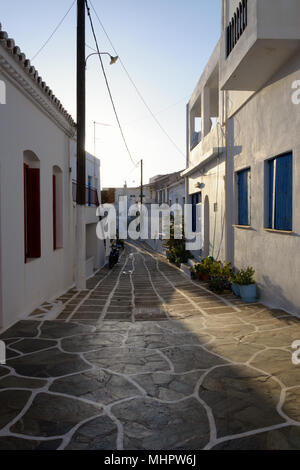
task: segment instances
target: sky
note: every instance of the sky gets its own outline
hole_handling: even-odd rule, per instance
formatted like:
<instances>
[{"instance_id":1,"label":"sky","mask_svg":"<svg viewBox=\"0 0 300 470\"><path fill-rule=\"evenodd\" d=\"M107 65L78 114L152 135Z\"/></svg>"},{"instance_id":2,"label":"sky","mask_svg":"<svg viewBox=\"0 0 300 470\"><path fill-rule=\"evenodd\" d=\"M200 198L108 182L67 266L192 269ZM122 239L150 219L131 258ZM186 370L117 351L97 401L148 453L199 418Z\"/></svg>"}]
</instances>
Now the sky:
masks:
<instances>
[{"instance_id":1,"label":"sky","mask_svg":"<svg viewBox=\"0 0 300 470\"><path fill-rule=\"evenodd\" d=\"M186 105L219 38L221 25L221 0L91 0L110 39L131 77L148 105L176 146L170 141L151 116L129 80L120 63L110 66L108 56L103 56L106 72L122 127L134 162L144 160L144 181L148 182L149 178L158 174L170 173L184 169L186 162ZM123 186L125 181L130 186L140 185L140 169L133 165L123 143L112 108L98 58L94 56L89 59L87 70L87 134L86 149L94 155L94 121L101 123L96 125L96 155L101 161L101 187ZM0 3L0 20L3 28L30 60L48 38L72 4L72 0L52 0L48 2L37 0L15 0ZM76 4L70 12L52 39L32 63L66 109L76 119ZM92 9L91 10L101 52L115 54ZM86 44L92 47L96 47L87 21ZM87 55L92 51L87 48Z\"/></svg>"}]
</instances>

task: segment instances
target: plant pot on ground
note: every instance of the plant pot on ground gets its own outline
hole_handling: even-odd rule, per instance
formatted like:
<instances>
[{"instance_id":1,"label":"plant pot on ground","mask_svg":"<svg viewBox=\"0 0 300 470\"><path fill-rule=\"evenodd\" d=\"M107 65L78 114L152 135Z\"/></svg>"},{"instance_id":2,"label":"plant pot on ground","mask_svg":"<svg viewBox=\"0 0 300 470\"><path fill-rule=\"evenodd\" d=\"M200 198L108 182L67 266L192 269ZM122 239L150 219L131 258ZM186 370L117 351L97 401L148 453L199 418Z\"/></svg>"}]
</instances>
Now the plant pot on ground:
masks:
<instances>
[{"instance_id":1,"label":"plant pot on ground","mask_svg":"<svg viewBox=\"0 0 300 470\"><path fill-rule=\"evenodd\" d=\"M232 287L232 291L236 297L240 297L240 289L239 285L232 281L231 285Z\"/></svg>"},{"instance_id":2,"label":"plant pot on ground","mask_svg":"<svg viewBox=\"0 0 300 470\"><path fill-rule=\"evenodd\" d=\"M212 267L216 262L210 257L203 259L200 263L195 266L195 273L196 277L199 281L208 282L210 281L211 271L212 271Z\"/></svg>"},{"instance_id":3,"label":"plant pot on ground","mask_svg":"<svg viewBox=\"0 0 300 470\"><path fill-rule=\"evenodd\" d=\"M190 275L192 280L195 280L196 278L196 272L194 267L191 267L190 270Z\"/></svg>"},{"instance_id":4,"label":"plant pot on ground","mask_svg":"<svg viewBox=\"0 0 300 470\"><path fill-rule=\"evenodd\" d=\"M252 303L257 301L257 287L255 282L254 277L255 272L253 268L249 267L247 269L239 271L236 275L234 284L237 285L243 302Z\"/></svg>"},{"instance_id":5,"label":"plant pot on ground","mask_svg":"<svg viewBox=\"0 0 300 470\"><path fill-rule=\"evenodd\" d=\"M171 216L170 234L170 238L164 243L164 247L167 248L167 257L171 263L176 264L179 268L182 263L187 263L189 259L193 259L193 255L189 252L191 251L186 250L186 241L184 235L184 221L182 218L182 223L180 227L176 226L176 237L175 236L174 216ZM182 237L180 238L176 238L178 236L178 229L182 230L181 231Z\"/></svg>"},{"instance_id":6,"label":"plant pot on ground","mask_svg":"<svg viewBox=\"0 0 300 470\"><path fill-rule=\"evenodd\" d=\"M230 289L230 278L233 273L232 267L230 263L225 263L224 265L219 261L215 261L211 268L211 276L209 286L210 290L216 293L221 294L226 290Z\"/></svg>"}]
</instances>

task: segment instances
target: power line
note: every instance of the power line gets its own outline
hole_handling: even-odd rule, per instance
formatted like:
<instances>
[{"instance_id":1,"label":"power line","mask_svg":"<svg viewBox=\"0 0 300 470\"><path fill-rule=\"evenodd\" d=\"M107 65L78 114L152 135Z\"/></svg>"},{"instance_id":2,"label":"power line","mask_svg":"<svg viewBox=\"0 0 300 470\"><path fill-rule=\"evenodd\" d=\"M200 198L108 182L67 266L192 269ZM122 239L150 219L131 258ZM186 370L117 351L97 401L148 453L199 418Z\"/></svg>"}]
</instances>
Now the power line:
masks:
<instances>
[{"instance_id":1,"label":"power line","mask_svg":"<svg viewBox=\"0 0 300 470\"><path fill-rule=\"evenodd\" d=\"M55 34L66 18L76 2L76 0L74 0L66 13L61 20L52 33L46 41L31 59L33 61L42 51L50 41Z\"/></svg>"},{"instance_id":2,"label":"power line","mask_svg":"<svg viewBox=\"0 0 300 470\"><path fill-rule=\"evenodd\" d=\"M85 0L86 6L91 27L93 36L95 41L96 48L100 62L102 70L105 80L107 88L115 115L122 138L128 154L134 166L136 163L133 158L130 151L127 143L125 137L119 118L111 91L108 81L104 66L99 47L91 15L89 6L87 0Z\"/></svg>"},{"instance_id":3,"label":"power line","mask_svg":"<svg viewBox=\"0 0 300 470\"><path fill-rule=\"evenodd\" d=\"M103 24L100 19L98 14L94 7L92 2L90 1L93 10L98 20L101 27L109 42L116 55L118 55L120 63L123 69L131 83L132 84L141 100L151 115L154 120L161 130L166 136L168 139L181 155L185 156L184 152L180 149L176 143L164 128L153 112L148 104L137 87L137 86L130 75L118 53L115 48L108 34L105 29Z\"/></svg>"},{"instance_id":4,"label":"power line","mask_svg":"<svg viewBox=\"0 0 300 470\"><path fill-rule=\"evenodd\" d=\"M155 113L155 116L164 113L169 110L177 106L182 103L182 102L188 98L188 95L187 95L180 100L174 103L173 103L162 109L161 109ZM138 122L144 121L145 120L152 116L147 115L146 117L145 115L143 116L138 118L131 121L127 123L125 123L125 126L130 126Z\"/></svg>"}]
</instances>

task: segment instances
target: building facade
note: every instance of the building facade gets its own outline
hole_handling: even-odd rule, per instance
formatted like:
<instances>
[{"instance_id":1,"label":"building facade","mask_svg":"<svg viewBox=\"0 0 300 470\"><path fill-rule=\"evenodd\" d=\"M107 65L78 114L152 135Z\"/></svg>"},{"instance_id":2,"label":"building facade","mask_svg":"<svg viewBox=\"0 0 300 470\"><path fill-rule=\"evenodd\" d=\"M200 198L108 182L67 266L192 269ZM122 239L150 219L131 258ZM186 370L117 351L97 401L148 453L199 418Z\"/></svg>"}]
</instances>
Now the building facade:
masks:
<instances>
[{"instance_id":1,"label":"building facade","mask_svg":"<svg viewBox=\"0 0 300 470\"><path fill-rule=\"evenodd\" d=\"M254 267L262 301L269 305L282 308L295 313L300 313L300 292L297 288L300 269L300 258L297 254L300 248L300 209L297 196L300 184L300 146L299 142L300 108L295 97L296 88L300 83L300 32L299 27L300 5L297 0L222 0L222 30L220 39L196 87L187 107L187 139L188 145L187 168L182 174L186 180L186 196L192 204L202 202L204 211L204 243L202 255L210 255L231 261L236 268ZM201 123L201 132L195 132L198 119Z\"/></svg>"},{"instance_id":2,"label":"building facade","mask_svg":"<svg viewBox=\"0 0 300 470\"><path fill-rule=\"evenodd\" d=\"M153 203L160 205L163 204L170 207L176 204L180 205L184 214L185 194L185 180L181 175L181 171L170 174L160 175L153 177L149 180L149 187ZM165 250L164 246L163 233L162 213L160 213L159 228L158 232L152 233L152 237L146 240L150 247L156 251L163 253ZM151 226L152 221L150 218L148 231L150 235L153 229ZM149 208L148 212L151 213Z\"/></svg>"},{"instance_id":3,"label":"building facade","mask_svg":"<svg viewBox=\"0 0 300 470\"><path fill-rule=\"evenodd\" d=\"M100 160L96 157L86 152L86 204L85 211L86 233L86 277L89 278L93 276L94 272L104 266L107 262L107 256L104 241L97 238L96 233L97 225L99 221L99 217L97 215L97 208L101 202L101 187L100 183L101 179L100 168ZM73 202L74 208L76 207L77 175L77 170L76 143L74 140L72 148L72 182Z\"/></svg>"},{"instance_id":4,"label":"building facade","mask_svg":"<svg viewBox=\"0 0 300 470\"><path fill-rule=\"evenodd\" d=\"M0 113L1 117L0 136L1 147L0 154L0 327L7 327L27 315L44 302L58 297L74 284L74 279L76 244L75 235L76 213L72 195L72 167L74 139L76 132L75 123L26 57L4 31L0 31L0 70L1 96ZM92 222L95 223L95 206Z\"/></svg>"}]
</instances>

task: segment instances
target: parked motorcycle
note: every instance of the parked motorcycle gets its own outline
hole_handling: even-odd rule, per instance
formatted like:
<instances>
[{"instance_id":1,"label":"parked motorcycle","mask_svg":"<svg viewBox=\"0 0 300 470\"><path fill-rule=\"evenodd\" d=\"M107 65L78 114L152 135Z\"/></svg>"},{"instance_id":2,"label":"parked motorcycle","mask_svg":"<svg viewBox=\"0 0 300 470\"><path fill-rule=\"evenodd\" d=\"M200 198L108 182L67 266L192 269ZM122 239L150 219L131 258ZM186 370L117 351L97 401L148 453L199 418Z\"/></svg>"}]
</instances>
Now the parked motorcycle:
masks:
<instances>
[{"instance_id":1,"label":"parked motorcycle","mask_svg":"<svg viewBox=\"0 0 300 470\"><path fill-rule=\"evenodd\" d=\"M115 243L113 243L111 247L111 251L109 257L109 268L112 269L118 262L119 258L120 250L117 244Z\"/></svg>"}]
</instances>

